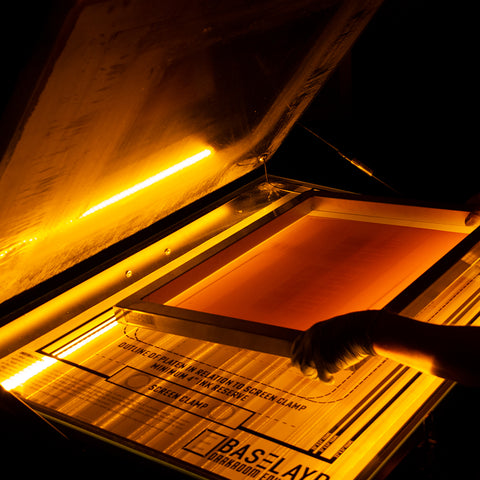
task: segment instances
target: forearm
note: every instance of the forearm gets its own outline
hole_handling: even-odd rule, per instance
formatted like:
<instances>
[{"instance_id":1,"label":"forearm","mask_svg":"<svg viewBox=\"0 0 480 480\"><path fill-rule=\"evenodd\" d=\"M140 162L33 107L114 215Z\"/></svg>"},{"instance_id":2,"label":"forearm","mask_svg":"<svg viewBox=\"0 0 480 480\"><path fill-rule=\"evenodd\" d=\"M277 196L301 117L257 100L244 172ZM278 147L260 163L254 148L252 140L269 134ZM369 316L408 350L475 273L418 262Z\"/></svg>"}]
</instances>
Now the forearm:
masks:
<instances>
[{"instance_id":1,"label":"forearm","mask_svg":"<svg viewBox=\"0 0 480 480\"><path fill-rule=\"evenodd\" d=\"M454 326L443 326L418 321L396 315L381 312L372 333L373 348L378 355L386 357L425 372L431 373L437 376L454 380L467 385L480 385L480 328L476 327Z\"/></svg>"}]
</instances>

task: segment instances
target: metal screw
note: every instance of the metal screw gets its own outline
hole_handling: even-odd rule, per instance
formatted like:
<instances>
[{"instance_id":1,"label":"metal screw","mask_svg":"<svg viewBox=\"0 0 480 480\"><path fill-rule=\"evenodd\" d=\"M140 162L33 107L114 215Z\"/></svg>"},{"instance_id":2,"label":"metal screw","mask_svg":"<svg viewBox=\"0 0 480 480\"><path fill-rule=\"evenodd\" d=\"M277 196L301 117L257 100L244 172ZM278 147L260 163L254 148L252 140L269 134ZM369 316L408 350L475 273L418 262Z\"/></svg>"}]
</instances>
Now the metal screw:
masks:
<instances>
[{"instance_id":1,"label":"metal screw","mask_svg":"<svg viewBox=\"0 0 480 480\"><path fill-rule=\"evenodd\" d=\"M127 270L125 273L125 277L128 278L132 277L133 273L131 270Z\"/></svg>"},{"instance_id":2,"label":"metal screw","mask_svg":"<svg viewBox=\"0 0 480 480\"><path fill-rule=\"evenodd\" d=\"M169 248L167 248L164 250L164 254L167 256L169 256L171 253L171 249Z\"/></svg>"}]
</instances>

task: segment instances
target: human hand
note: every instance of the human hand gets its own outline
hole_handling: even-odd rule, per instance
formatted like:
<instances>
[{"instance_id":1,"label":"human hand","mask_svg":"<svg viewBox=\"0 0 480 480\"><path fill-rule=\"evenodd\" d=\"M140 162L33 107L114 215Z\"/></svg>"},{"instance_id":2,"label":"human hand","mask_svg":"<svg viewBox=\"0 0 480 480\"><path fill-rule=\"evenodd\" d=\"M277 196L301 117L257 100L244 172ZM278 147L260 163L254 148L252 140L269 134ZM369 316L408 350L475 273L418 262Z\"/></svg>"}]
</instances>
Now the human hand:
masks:
<instances>
[{"instance_id":1,"label":"human hand","mask_svg":"<svg viewBox=\"0 0 480 480\"><path fill-rule=\"evenodd\" d=\"M301 333L295 340L292 347L292 364L300 369L305 375L312 376L316 374L321 381L328 383L333 383L333 374L338 371L349 367L359 362L369 355L375 355L372 338L372 334L379 312L373 311L367 311L353 312L316 323L306 331Z\"/></svg>"},{"instance_id":2,"label":"human hand","mask_svg":"<svg viewBox=\"0 0 480 480\"><path fill-rule=\"evenodd\" d=\"M480 224L480 194L476 194L466 202L467 206L470 210L470 211L465 220L465 226L474 226Z\"/></svg>"}]
</instances>

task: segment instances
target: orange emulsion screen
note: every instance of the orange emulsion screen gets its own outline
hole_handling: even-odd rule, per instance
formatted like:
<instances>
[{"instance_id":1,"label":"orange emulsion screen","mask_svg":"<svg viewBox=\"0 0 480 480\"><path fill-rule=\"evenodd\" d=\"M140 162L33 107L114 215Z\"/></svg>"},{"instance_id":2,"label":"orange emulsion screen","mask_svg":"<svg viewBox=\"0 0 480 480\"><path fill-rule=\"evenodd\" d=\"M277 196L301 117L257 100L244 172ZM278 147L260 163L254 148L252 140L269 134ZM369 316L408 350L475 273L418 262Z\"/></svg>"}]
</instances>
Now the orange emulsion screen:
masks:
<instances>
[{"instance_id":1,"label":"orange emulsion screen","mask_svg":"<svg viewBox=\"0 0 480 480\"><path fill-rule=\"evenodd\" d=\"M444 231L307 215L214 271L206 271L206 276L202 278L202 265L185 274L175 287L175 282L152 293L144 300L200 311L302 330L323 319L351 311L383 307L413 281L461 240L466 235ZM178 293L178 285L188 283L188 275L195 277L195 283Z\"/></svg>"}]
</instances>

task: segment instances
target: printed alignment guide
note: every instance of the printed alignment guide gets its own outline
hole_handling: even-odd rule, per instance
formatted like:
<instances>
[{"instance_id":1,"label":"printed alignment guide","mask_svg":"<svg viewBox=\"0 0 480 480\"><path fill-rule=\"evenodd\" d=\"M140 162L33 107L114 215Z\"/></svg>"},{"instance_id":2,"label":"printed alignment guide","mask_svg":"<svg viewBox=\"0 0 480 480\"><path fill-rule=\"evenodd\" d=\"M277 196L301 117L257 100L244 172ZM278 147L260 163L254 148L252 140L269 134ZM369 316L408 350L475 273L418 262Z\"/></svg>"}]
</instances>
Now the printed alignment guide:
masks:
<instances>
[{"instance_id":1,"label":"printed alignment guide","mask_svg":"<svg viewBox=\"0 0 480 480\"><path fill-rule=\"evenodd\" d=\"M227 479L298 480L306 478L318 480L354 478L368 466L442 384L440 380L380 358L369 359L356 370L339 372L332 386L304 377L286 358L118 324L111 312L107 312L85 323L72 320L0 361L0 381L40 411L132 447L150 455L208 477L214 474ZM416 318L437 323L468 324L477 318L480 290L480 271L475 264L450 287L435 288L435 297L426 299Z\"/></svg>"},{"instance_id":2,"label":"printed alignment guide","mask_svg":"<svg viewBox=\"0 0 480 480\"><path fill-rule=\"evenodd\" d=\"M362 442L375 423L414 384L435 388L439 382L391 362L373 358L355 371L339 372L334 385L327 385L305 377L284 358L141 329L127 328L115 323L108 330L103 327L107 321L100 317L33 351L23 351L11 356L1 364L2 377L45 358L57 360L16 388L16 392L43 411L53 412L78 424L113 434L165 459L194 466L230 479L255 478L302 478L301 474L317 472L316 478L328 479L358 440ZM85 344L89 332L101 329L105 331ZM69 349L68 358L57 358ZM83 343L83 347L73 350L72 346Z\"/></svg>"}]
</instances>

